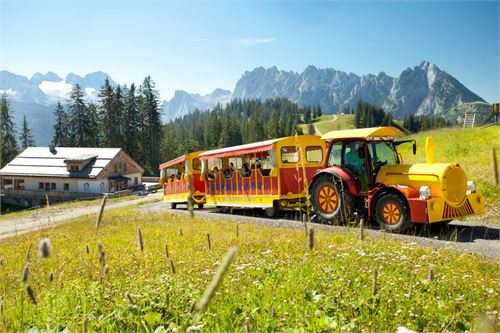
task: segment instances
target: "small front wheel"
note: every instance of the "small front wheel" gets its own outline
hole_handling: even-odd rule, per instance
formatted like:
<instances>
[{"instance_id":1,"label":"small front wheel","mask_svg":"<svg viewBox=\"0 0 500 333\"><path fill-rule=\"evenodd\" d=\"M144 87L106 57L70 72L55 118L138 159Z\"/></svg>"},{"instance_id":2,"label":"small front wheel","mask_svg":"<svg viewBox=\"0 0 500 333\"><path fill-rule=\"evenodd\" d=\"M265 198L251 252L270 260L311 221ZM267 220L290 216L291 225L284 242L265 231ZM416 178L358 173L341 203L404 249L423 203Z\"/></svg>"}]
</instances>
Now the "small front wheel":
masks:
<instances>
[{"instance_id":1,"label":"small front wheel","mask_svg":"<svg viewBox=\"0 0 500 333\"><path fill-rule=\"evenodd\" d=\"M170 204L171 208L172 209L176 209L177 205L177 203L172 203Z\"/></svg>"},{"instance_id":2,"label":"small front wheel","mask_svg":"<svg viewBox=\"0 0 500 333\"><path fill-rule=\"evenodd\" d=\"M409 210L404 200L399 194L390 193L381 196L377 201L375 208L375 213L376 219L380 226L386 230L397 233L402 233L408 230L411 226L411 222Z\"/></svg>"},{"instance_id":3,"label":"small front wheel","mask_svg":"<svg viewBox=\"0 0 500 333\"><path fill-rule=\"evenodd\" d=\"M273 206L264 209L267 218L273 218L277 216L280 210L279 211L279 207L277 204L273 203Z\"/></svg>"},{"instance_id":4,"label":"small front wheel","mask_svg":"<svg viewBox=\"0 0 500 333\"><path fill-rule=\"evenodd\" d=\"M197 207L198 205L198 209L203 209L204 205L205 204L198 204Z\"/></svg>"}]
</instances>

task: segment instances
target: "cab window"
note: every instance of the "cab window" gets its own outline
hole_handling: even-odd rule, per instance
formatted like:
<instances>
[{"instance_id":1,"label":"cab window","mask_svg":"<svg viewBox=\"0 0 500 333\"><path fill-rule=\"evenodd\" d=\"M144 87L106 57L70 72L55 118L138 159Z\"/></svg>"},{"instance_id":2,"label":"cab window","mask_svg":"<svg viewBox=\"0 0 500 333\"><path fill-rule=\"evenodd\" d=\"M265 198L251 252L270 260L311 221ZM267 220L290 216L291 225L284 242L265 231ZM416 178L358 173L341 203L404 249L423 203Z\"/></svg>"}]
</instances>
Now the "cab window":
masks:
<instances>
[{"instance_id":1,"label":"cab window","mask_svg":"<svg viewBox=\"0 0 500 333\"><path fill-rule=\"evenodd\" d=\"M376 141L378 142L371 142L369 145L369 150L373 165L374 169L375 168L382 165L389 164L398 164L398 159L397 154L391 142Z\"/></svg>"},{"instance_id":2,"label":"cab window","mask_svg":"<svg viewBox=\"0 0 500 333\"><path fill-rule=\"evenodd\" d=\"M307 162L312 163L322 162L323 158L323 151L322 147L318 146L307 146L306 149L306 158Z\"/></svg>"},{"instance_id":3,"label":"cab window","mask_svg":"<svg viewBox=\"0 0 500 333\"><path fill-rule=\"evenodd\" d=\"M329 157L328 160L328 166L340 166L342 163L342 142L339 142L332 144Z\"/></svg>"}]
</instances>

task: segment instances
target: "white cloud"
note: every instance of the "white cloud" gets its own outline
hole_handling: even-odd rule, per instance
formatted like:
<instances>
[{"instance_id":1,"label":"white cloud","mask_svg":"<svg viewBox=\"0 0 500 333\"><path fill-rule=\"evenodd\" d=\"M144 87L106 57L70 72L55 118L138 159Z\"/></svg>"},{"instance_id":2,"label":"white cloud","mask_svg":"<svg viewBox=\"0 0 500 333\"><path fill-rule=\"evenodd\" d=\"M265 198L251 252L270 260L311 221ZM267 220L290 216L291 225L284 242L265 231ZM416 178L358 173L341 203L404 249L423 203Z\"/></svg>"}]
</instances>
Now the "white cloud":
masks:
<instances>
[{"instance_id":1,"label":"white cloud","mask_svg":"<svg viewBox=\"0 0 500 333\"><path fill-rule=\"evenodd\" d=\"M235 44L244 47L251 47L263 44L269 44L273 43L278 39L274 38L240 38L238 39L233 40L234 45Z\"/></svg>"},{"instance_id":2,"label":"white cloud","mask_svg":"<svg viewBox=\"0 0 500 333\"><path fill-rule=\"evenodd\" d=\"M331 15L325 18L327 20L332 20L341 16L340 14L333 14L335 15Z\"/></svg>"}]
</instances>

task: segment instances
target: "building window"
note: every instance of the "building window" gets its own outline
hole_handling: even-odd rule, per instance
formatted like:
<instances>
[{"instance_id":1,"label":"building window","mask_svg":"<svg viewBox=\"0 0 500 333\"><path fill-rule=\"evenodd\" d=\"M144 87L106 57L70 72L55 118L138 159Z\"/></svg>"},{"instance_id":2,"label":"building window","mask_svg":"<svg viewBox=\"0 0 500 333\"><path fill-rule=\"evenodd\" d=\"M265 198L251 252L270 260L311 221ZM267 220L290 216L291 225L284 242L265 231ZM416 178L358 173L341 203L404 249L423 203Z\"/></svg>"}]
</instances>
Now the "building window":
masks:
<instances>
[{"instance_id":1,"label":"building window","mask_svg":"<svg viewBox=\"0 0 500 333\"><path fill-rule=\"evenodd\" d=\"M24 190L25 188L25 186L24 179L18 179L14 180L14 188L18 190Z\"/></svg>"},{"instance_id":2,"label":"building window","mask_svg":"<svg viewBox=\"0 0 500 333\"><path fill-rule=\"evenodd\" d=\"M51 183L51 190L56 190L56 183Z\"/></svg>"},{"instance_id":3,"label":"building window","mask_svg":"<svg viewBox=\"0 0 500 333\"><path fill-rule=\"evenodd\" d=\"M69 191L69 183L64 183L64 189L65 191Z\"/></svg>"},{"instance_id":4,"label":"building window","mask_svg":"<svg viewBox=\"0 0 500 333\"><path fill-rule=\"evenodd\" d=\"M2 185L3 189L12 189L13 187L13 183L12 179L3 179L3 181Z\"/></svg>"},{"instance_id":5,"label":"building window","mask_svg":"<svg viewBox=\"0 0 500 333\"><path fill-rule=\"evenodd\" d=\"M39 188L38 186L39 190L43 190L44 188L44 183L43 182L39 182Z\"/></svg>"}]
</instances>

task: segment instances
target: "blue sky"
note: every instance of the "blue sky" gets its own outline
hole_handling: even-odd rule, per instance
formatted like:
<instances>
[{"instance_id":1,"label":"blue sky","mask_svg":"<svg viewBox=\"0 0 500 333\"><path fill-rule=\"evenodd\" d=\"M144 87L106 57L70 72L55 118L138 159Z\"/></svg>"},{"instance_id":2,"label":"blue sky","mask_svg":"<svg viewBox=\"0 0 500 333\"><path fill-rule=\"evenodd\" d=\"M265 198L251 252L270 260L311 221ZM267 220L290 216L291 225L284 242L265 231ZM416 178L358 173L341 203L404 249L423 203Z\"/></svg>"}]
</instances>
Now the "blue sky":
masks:
<instances>
[{"instance_id":1,"label":"blue sky","mask_svg":"<svg viewBox=\"0 0 500 333\"><path fill-rule=\"evenodd\" d=\"M99 70L106 72L119 83L140 83L147 74L151 75L163 97L169 99L177 89L206 94L218 87L233 90L235 83L245 71L261 66L301 72L309 65L333 68L361 75L383 71L395 77L404 69L418 65L423 60L429 60L455 77L471 90L490 102L500 101L499 2L428 1L422 2L396 1L375 2L369 1L174 1L20 1L0 0L0 27L1 37L0 68L31 77L34 72L46 72L51 70L64 77L69 71L80 75Z\"/></svg>"}]
</instances>

